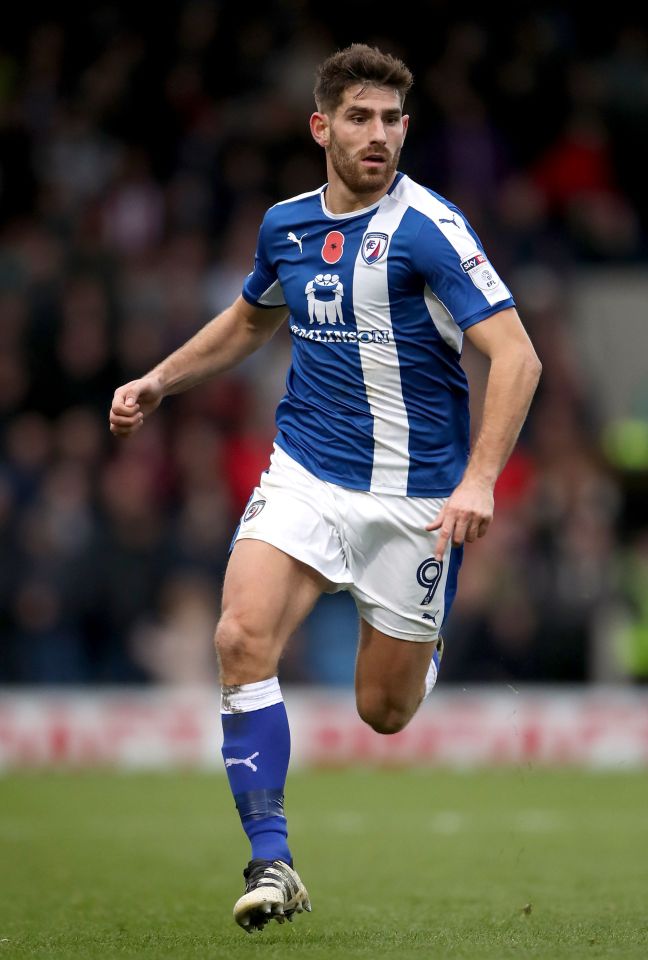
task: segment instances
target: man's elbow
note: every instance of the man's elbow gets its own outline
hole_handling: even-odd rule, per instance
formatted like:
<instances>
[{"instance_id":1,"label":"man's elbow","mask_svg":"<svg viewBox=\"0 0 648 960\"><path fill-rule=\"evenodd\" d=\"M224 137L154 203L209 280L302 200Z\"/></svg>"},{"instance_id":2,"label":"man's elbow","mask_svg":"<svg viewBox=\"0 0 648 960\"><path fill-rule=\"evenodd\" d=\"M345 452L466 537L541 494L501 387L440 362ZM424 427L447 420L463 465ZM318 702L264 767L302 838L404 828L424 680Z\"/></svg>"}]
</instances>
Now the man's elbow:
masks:
<instances>
[{"instance_id":1,"label":"man's elbow","mask_svg":"<svg viewBox=\"0 0 648 960\"><path fill-rule=\"evenodd\" d=\"M534 387L538 384L542 371L542 364L533 347L530 345L524 352L522 360L523 368L527 377Z\"/></svg>"},{"instance_id":2,"label":"man's elbow","mask_svg":"<svg viewBox=\"0 0 648 960\"><path fill-rule=\"evenodd\" d=\"M530 340L526 334L521 331L520 335L501 338L490 344L486 344L487 348L482 351L489 356L491 363L491 372L496 373L505 381L514 382L518 388L532 396L538 384L542 370L542 364ZM476 342L478 349L480 349L480 343Z\"/></svg>"},{"instance_id":3,"label":"man's elbow","mask_svg":"<svg viewBox=\"0 0 648 960\"><path fill-rule=\"evenodd\" d=\"M511 373L515 371L514 377L523 389L527 389L532 397L538 384L542 370L542 365L532 345L528 343L509 348L508 357L504 361L503 369L507 368Z\"/></svg>"},{"instance_id":4,"label":"man's elbow","mask_svg":"<svg viewBox=\"0 0 648 960\"><path fill-rule=\"evenodd\" d=\"M537 386L542 373L542 364L534 349L531 347L527 361L527 367L530 379L533 385L534 391Z\"/></svg>"}]
</instances>

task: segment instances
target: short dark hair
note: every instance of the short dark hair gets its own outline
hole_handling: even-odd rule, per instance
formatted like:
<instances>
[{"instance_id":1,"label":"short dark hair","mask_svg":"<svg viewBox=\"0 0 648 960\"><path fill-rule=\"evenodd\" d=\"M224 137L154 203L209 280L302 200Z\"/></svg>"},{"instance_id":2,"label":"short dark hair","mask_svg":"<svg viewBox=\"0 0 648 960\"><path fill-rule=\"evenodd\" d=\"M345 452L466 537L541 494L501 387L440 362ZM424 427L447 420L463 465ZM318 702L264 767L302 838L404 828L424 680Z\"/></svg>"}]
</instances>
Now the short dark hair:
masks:
<instances>
[{"instance_id":1,"label":"short dark hair","mask_svg":"<svg viewBox=\"0 0 648 960\"><path fill-rule=\"evenodd\" d=\"M406 95L413 83L413 76L403 61L389 54L383 53L380 49L363 44L352 44L327 58L317 69L314 96L318 109L324 112L334 111L340 103L347 88L351 85L359 83L393 88L399 93L402 107Z\"/></svg>"}]
</instances>

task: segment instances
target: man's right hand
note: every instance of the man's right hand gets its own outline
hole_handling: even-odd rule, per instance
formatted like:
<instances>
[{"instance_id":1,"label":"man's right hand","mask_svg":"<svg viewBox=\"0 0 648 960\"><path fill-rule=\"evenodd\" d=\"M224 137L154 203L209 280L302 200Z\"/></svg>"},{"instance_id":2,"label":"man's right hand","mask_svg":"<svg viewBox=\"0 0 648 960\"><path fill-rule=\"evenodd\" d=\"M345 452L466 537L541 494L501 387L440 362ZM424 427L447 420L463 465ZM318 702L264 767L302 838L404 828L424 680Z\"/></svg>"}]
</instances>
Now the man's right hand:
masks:
<instances>
[{"instance_id":1,"label":"man's right hand","mask_svg":"<svg viewBox=\"0 0 648 960\"><path fill-rule=\"evenodd\" d=\"M109 417L111 431L115 436L129 437L139 430L143 423L145 418L159 406L164 396L163 389L158 377L153 375L149 375L130 382L120 387L115 391Z\"/></svg>"}]
</instances>

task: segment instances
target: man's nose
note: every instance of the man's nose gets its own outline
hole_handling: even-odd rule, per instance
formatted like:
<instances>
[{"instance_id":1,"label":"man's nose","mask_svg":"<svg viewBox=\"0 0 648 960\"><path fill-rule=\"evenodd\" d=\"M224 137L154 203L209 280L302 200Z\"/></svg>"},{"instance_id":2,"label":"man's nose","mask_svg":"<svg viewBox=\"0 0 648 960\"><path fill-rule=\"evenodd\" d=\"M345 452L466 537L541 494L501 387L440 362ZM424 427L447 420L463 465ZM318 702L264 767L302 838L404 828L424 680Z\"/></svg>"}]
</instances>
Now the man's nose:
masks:
<instances>
[{"instance_id":1,"label":"man's nose","mask_svg":"<svg viewBox=\"0 0 648 960\"><path fill-rule=\"evenodd\" d=\"M385 126L383 122L380 118L375 118L372 122L370 128L371 141L378 143L385 144L387 140Z\"/></svg>"}]
</instances>

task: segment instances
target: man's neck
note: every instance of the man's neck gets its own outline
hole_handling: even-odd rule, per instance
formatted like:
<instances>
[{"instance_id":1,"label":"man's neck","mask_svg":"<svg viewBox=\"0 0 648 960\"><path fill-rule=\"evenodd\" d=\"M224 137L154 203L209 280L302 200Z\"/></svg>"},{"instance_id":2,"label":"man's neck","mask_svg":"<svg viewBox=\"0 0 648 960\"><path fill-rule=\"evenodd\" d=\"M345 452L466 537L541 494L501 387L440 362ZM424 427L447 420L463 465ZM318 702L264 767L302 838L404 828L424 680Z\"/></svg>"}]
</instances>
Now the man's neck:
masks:
<instances>
[{"instance_id":1,"label":"man's neck","mask_svg":"<svg viewBox=\"0 0 648 960\"><path fill-rule=\"evenodd\" d=\"M393 184L396 174L386 186L373 192L359 194L351 191L341 179L333 172L329 170L329 181L324 194L324 201L329 212L333 214L341 214L350 213L367 208L378 202L381 198L387 194Z\"/></svg>"}]
</instances>

